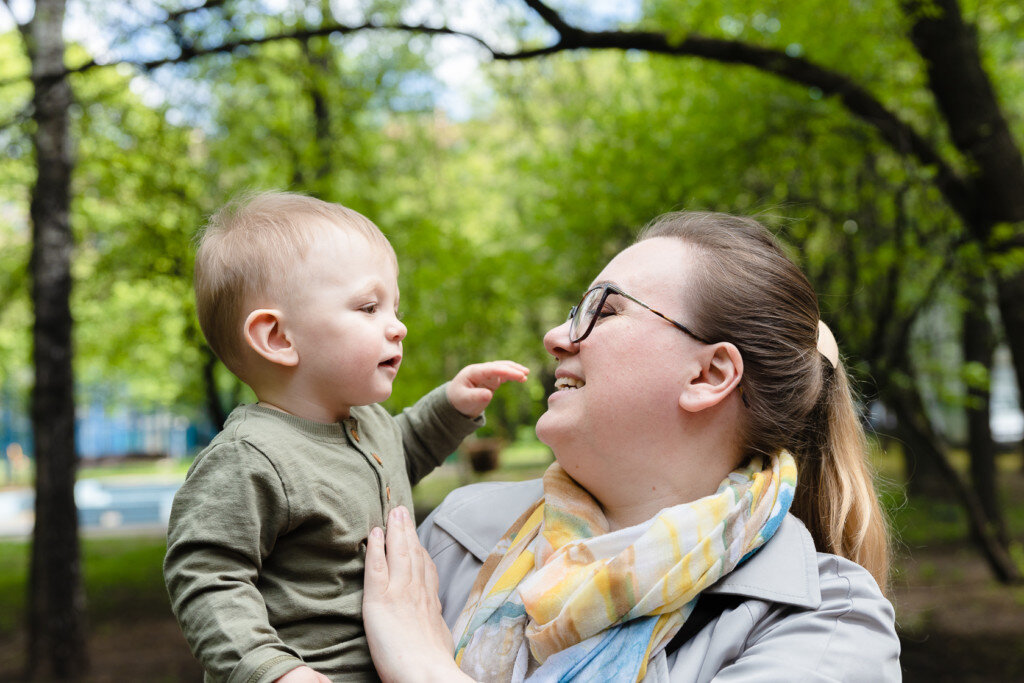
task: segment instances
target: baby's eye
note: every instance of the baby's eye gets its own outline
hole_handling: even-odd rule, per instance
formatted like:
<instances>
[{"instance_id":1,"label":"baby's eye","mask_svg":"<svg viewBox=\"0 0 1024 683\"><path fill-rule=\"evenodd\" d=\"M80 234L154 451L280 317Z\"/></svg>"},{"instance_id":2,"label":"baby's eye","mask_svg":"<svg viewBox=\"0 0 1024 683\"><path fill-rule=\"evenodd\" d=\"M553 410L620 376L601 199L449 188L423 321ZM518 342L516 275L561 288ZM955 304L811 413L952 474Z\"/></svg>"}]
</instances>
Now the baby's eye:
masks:
<instances>
[{"instance_id":1,"label":"baby's eye","mask_svg":"<svg viewBox=\"0 0 1024 683\"><path fill-rule=\"evenodd\" d=\"M360 310L368 314L373 314L377 312L378 308L378 303L370 303L372 304L367 304L361 307Z\"/></svg>"}]
</instances>

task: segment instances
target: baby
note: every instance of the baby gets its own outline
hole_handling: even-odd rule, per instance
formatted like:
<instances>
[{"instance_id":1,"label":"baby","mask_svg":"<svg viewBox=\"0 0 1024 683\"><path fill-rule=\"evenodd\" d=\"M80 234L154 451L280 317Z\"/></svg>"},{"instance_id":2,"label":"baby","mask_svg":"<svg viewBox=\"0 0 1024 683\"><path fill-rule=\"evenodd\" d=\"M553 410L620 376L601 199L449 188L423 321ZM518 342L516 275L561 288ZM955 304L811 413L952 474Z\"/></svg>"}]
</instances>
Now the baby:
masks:
<instances>
[{"instance_id":1,"label":"baby","mask_svg":"<svg viewBox=\"0 0 1024 683\"><path fill-rule=\"evenodd\" d=\"M395 418L376 403L388 398L400 366L406 326L400 321L396 255L383 233L365 217L345 207L290 193L263 193L230 204L210 219L196 255L195 280L198 318L209 345L231 371L254 390L258 403L236 407L218 436L198 455L175 498L170 519L164 573L172 605L189 645L206 670L206 679L249 682L366 680L376 678L364 635L361 606L366 539L395 506L412 507L411 485L441 463L479 425L496 388L505 380L525 381L529 370L509 360L470 365Z\"/></svg>"}]
</instances>

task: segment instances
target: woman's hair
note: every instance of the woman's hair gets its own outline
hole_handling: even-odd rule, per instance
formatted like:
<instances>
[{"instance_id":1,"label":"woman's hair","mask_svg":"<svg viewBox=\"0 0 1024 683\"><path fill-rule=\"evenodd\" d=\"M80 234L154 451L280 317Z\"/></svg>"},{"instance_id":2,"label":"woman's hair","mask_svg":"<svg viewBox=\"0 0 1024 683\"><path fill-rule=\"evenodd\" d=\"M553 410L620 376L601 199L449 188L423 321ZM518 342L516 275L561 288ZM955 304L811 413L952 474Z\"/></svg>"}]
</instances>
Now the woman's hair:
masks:
<instances>
[{"instance_id":1,"label":"woman's hair","mask_svg":"<svg viewBox=\"0 0 1024 683\"><path fill-rule=\"evenodd\" d=\"M772 454L786 448L798 462L799 480L791 511L806 524L819 550L843 556L867 568L884 592L887 588L890 550L887 525L873 487L872 474L868 464L866 438L853 403L850 386L841 362L836 368L816 350L820 315L816 295L804 274L783 252L767 229L754 219L718 213L680 212L658 217L641 232L636 241L659 237L676 237L695 249L696 258L689 265L692 275L687 284L694 331L705 339L731 342L739 348L745 366L741 386L748 409L743 439L749 454Z\"/></svg>"}]
</instances>

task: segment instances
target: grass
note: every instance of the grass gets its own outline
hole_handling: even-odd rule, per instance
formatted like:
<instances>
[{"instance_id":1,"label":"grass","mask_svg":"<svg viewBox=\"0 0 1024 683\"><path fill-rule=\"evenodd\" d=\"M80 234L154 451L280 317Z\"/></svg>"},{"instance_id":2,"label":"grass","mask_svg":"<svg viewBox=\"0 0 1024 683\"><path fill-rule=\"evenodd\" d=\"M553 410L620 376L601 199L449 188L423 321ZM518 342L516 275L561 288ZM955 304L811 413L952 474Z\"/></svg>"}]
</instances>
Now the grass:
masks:
<instances>
[{"instance_id":1,"label":"grass","mask_svg":"<svg viewBox=\"0 0 1024 683\"><path fill-rule=\"evenodd\" d=\"M83 464L78 471L78 479L85 479L114 480L128 478L176 478L183 479L192 461L191 457L184 459L168 459L133 461L108 465L99 465Z\"/></svg>"},{"instance_id":2,"label":"grass","mask_svg":"<svg viewBox=\"0 0 1024 683\"><path fill-rule=\"evenodd\" d=\"M162 562L166 547L163 537L117 537L82 538L83 583L85 587L88 623L94 624L113 621L129 621L134 618L163 613L171 614L162 576ZM27 541L2 541L0 545L0 637L7 637L26 622L26 601L30 546Z\"/></svg>"},{"instance_id":3,"label":"grass","mask_svg":"<svg viewBox=\"0 0 1024 683\"><path fill-rule=\"evenodd\" d=\"M28 542L0 542L0 638L9 635L16 627L24 622L25 604L30 547Z\"/></svg>"}]
</instances>

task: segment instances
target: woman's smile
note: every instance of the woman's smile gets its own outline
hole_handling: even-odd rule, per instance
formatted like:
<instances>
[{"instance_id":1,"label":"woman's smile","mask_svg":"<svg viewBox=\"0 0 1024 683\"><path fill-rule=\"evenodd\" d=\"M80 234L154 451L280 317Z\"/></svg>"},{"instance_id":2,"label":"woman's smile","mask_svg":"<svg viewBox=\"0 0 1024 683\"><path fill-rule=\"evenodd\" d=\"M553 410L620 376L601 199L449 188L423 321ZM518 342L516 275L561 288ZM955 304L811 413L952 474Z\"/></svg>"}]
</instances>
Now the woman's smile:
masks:
<instances>
[{"instance_id":1,"label":"woman's smile","mask_svg":"<svg viewBox=\"0 0 1024 683\"><path fill-rule=\"evenodd\" d=\"M585 384L585 382L575 377L566 375L556 378L554 385L556 391L571 390L582 388Z\"/></svg>"}]
</instances>

